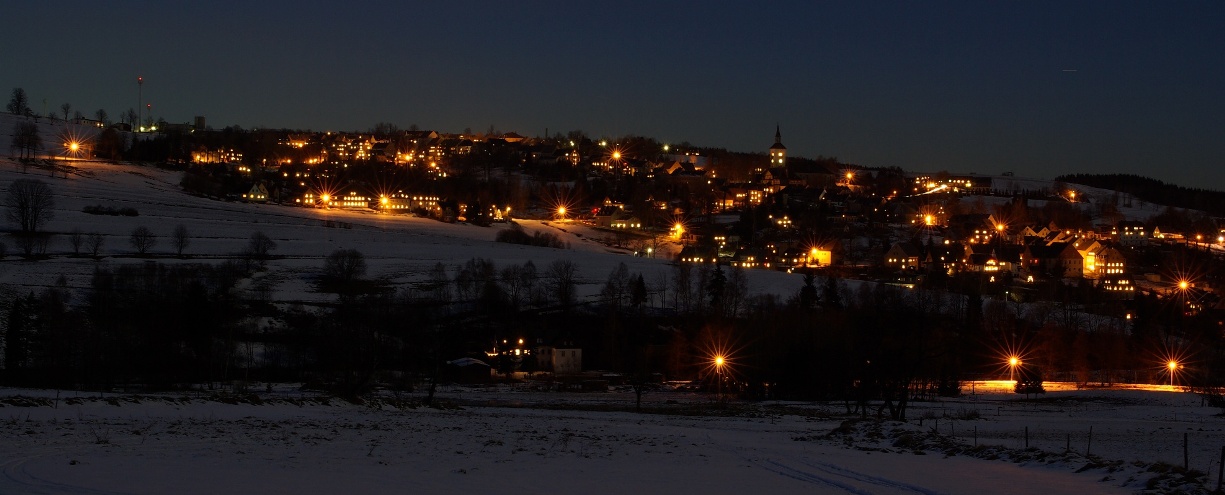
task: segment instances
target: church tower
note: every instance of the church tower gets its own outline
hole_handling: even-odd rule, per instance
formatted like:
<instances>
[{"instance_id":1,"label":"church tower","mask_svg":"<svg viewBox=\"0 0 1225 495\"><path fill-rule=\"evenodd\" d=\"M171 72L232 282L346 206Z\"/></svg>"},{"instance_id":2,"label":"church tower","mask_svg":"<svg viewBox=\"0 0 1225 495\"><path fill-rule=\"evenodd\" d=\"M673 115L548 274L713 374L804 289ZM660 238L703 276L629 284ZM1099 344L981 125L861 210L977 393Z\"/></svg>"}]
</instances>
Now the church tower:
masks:
<instances>
[{"instance_id":1,"label":"church tower","mask_svg":"<svg viewBox=\"0 0 1225 495\"><path fill-rule=\"evenodd\" d=\"M775 143L769 148L770 164L770 168L781 168L786 166L786 148L781 142L781 132L780 127L776 125Z\"/></svg>"}]
</instances>

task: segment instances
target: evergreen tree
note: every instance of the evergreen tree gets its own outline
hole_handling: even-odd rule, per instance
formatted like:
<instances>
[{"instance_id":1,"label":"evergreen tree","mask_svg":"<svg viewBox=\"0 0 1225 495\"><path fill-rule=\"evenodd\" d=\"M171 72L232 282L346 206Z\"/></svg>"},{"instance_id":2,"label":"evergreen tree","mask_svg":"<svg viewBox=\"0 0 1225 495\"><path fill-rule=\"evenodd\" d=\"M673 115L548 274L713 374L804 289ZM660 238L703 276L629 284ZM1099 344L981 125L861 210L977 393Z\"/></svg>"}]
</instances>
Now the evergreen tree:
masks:
<instances>
[{"instance_id":1,"label":"evergreen tree","mask_svg":"<svg viewBox=\"0 0 1225 495\"><path fill-rule=\"evenodd\" d=\"M37 302L32 291L26 298L17 298L12 304L8 317L7 328L5 334L5 363L6 375L10 383L19 379L20 372L30 366L30 349L36 324L36 312Z\"/></svg>"},{"instance_id":2,"label":"evergreen tree","mask_svg":"<svg viewBox=\"0 0 1225 495\"><path fill-rule=\"evenodd\" d=\"M815 276L811 273L806 273L803 278L804 284L799 293L799 302L801 307L805 309L813 309L819 300L818 291L815 285Z\"/></svg>"},{"instance_id":3,"label":"evergreen tree","mask_svg":"<svg viewBox=\"0 0 1225 495\"><path fill-rule=\"evenodd\" d=\"M836 278L827 276L823 288L823 294L820 300L824 301L826 306L832 308L839 309L843 307L838 285Z\"/></svg>"},{"instance_id":4,"label":"evergreen tree","mask_svg":"<svg viewBox=\"0 0 1225 495\"><path fill-rule=\"evenodd\" d=\"M717 264L711 275L706 287L710 303L711 308L721 309L723 305L725 288L726 288L726 277L721 266Z\"/></svg>"},{"instance_id":5,"label":"evergreen tree","mask_svg":"<svg viewBox=\"0 0 1225 495\"><path fill-rule=\"evenodd\" d=\"M632 307L638 308L647 301L648 293L644 279L642 275L638 274L633 280L630 290L630 296Z\"/></svg>"}]
</instances>

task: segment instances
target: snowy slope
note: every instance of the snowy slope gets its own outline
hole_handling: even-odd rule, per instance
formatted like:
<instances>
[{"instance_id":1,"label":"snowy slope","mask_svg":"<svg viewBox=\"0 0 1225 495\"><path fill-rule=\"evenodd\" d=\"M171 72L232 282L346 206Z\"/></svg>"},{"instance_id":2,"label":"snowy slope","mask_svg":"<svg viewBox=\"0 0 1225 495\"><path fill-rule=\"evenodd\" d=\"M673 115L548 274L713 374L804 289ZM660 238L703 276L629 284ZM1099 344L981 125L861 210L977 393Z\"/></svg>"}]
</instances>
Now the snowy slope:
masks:
<instances>
[{"instance_id":1,"label":"snowy slope","mask_svg":"<svg viewBox=\"0 0 1225 495\"><path fill-rule=\"evenodd\" d=\"M647 259L616 252L591 238L604 236L579 225L521 220L527 231L551 230L571 245L571 249L551 249L492 242L503 223L490 227L445 223L404 215L379 214L372 211L348 211L217 201L185 194L179 187L181 173L144 166L98 162L67 162L60 165L73 168L71 173L52 175L47 169L24 168L8 158L0 160L0 185L22 178L47 181L56 196L55 216L44 229L57 234L48 250L52 258L33 262L17 260L11 239L0 240L8 244L10 256L0 263L0 282L25 290L47 286L63 275L71 287L86 288L90 274L98 264L138 263L128 239L133 228L147 226L160 238L152 252L165 262L174 262L169 237L177 224L184 224L193 239L186 252L195 261L240 253L254 232L262 232L278 243L274 254L285 258L271 262L268 272L260 276L276 282L274 299L307 300L331 297L309 291L312 279L322 267L324 257L339 247L361 250L370 266L370 275L404 285L420 281L434 264L440 262L452 267L477 256L491 260L499 267L533 261L542 271L554 260L572 260L579 269L579 297L593 296L618 263L626 263L632 273L642 273L649 285L671 269L665 259ZM799 277L773 271L750 270L749 287L752 293L792 294L803 284ZM76 228L86 233L99 232L106 237L101 261L72 257L68 234ZM81 209L94 205L136 209L140 216L132 217L85 214Z\"/></svg>"}]
</instances>

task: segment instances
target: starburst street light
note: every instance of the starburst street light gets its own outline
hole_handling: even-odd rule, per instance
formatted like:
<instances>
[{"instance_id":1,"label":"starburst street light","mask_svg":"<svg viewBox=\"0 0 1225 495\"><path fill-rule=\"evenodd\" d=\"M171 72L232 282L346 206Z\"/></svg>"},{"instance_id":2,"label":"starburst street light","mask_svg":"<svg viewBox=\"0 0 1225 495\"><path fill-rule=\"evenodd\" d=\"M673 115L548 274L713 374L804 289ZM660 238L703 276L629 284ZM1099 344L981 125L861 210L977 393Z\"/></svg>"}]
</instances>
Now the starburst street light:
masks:
<instances>
[{"instance_id":1,"label":"starburst street light","mask_svg":"<svg viewBox=\"0 0 1225 495\"><path fill-rule=\"evenodd\" d=\"M64 143L64 151L65 157L79 158L82 151L82 145L79 141L74 139L70 139Z\"/></svg>"},{"instance_id":2,"label":"starburst street light","mask_svg":"<svg viewBox=\"0 0 1225 495\"><path fill-rule=\"evenodd\" d=\"M1009 357L1008 361L1008 365L1010 370L1010 381L1015 381L1015 372L1017 367L1021 365L1022 362L1019 357L1014 355Z\"/></svg>"},{"instance_id":3,"label":"starburst street light","mask_svg":"<svg viewBox=\"0 0 1225 495\"><path fill-rule=\"evenodd\" d=\"M1178 361L1170 359L1167 363L1167 368L1169 372L1170 378L1170 386L1173 387L1174 383L1174 376L1180 367Z\"/></svg>"},{"instance_id":4,"label":"starburst street light","mask_svg":"<svg viewBox=\"0 0 1225 495\"><path fill-rule=\"evenodd\" d=\"M723 368L726 363L725 356L718 354L713 357L713 363L716 371L717 385L717 397L722 401L722 392L721 392L723 377Z\"/></svg>"}]
</instances>

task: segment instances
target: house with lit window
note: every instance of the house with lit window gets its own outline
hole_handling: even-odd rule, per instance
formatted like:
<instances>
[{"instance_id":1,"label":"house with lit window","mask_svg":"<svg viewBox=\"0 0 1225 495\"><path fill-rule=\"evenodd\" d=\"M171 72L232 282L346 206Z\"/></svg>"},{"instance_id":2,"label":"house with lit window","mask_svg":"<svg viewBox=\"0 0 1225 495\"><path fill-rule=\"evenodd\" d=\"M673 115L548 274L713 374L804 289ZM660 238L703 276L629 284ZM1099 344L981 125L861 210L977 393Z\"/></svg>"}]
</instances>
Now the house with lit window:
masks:
<instances>
[{"instance_id":1,"label":"house with lit window","mask_svg":"<svg viewBox=\"0 0 1225 495\"><path fill-rule=\"evenodd\" d=\"M545 346L537 349L536 355L539 366L550 370L555 374L560 375L565 375L578 374L582 372L582 349L575 346Z\"/></svg>"},{"instance_id":2,"label":"house with lit window","mask_svg":"<svg viewBox=\"0 0 1225 495\"><path fill-rule=\"evenodd\" d=\"M1145 224L1138 221L1123 221L1117 223L1111 232L1113 238L1122 246L1137 246L1149 243L1149 237Z\"/></svg>"},{"instance_id":3,"label":"house with lit window","mask_svg":"<svg viewBox=\"0 0 1225 495\"><path fill-rule=\"evenodd\" d=\"M267 202L269 198L269 192L263 183L255 183L248 191L242 195L243 200L249 202Z\"/></svg>"},{"instance_id":4,"label":"house with lit window","mask_svg":"<svg viewBox=\"0 0 1225 495\"><path fill-rule=\"evenodd\" d=\"M361 192L354 190L350 190L334 197L329 205L334 208L355 209L359 209L370 208L375 199Z\"/></svg>"},{"instance_id":5,"label":"house with lit window","mask_svg":"<svg viewBox=\"0 0 1225 495\"><path fill-rule=\"evenodd\" d=\"M914 241L894 243L884 256L884 263L886 267L901 270L917 270L923 257L923 247Z\"/></svg>"},{"instance_id":6,"label":"house with lit window","mask_svg":"<svg viewBox=\"0 0 1225 495\"><path fill-rule=\"evenodd\" d=\"M921 263L922 268L930 272L944 271L949 274L953 274L959 271L963 266L967 257L967 252L964 245L946 240L942 243L938 244L934 244L926 247L924 256Z\"/></svg>"},{"instance_id":7,"label":"house with lit window","mask_svg":"<svg viewBox=\"0 0 1225 495\"><path fill-rule=\"evenodd\" d=\"M638 230L642 229L642 224L641 220L634 216L626 216L621 218L617 218L611 221L610 226L612 229L621 230Z\"/></svg>"},{"instance_id":8,"label":"house with lit window","mask_svg":"<svg viewBox=\"0 0 1225 495\"><path fill-rule=\"evenodd\" d=\"M1069 242L1058 242L1046 243L1036 242L1026 246L1021 255L1021 271L1026 274L1042 276L1052 276L1060 278L1080 278L1083 274L1083 257L1073 244Z\"/></svg>"},{"instance_id":9,"label":"house with lit window","mask_svg":"<svg viewBox=\"0 0 1225 495\"><path fill-rule=\"evenodd\" d=\"M700 248L693 246L685 246L678 256L678 260L683 263L693 263L697 264L708 263L714 263L718 261L718 253L716 248Z\"/></svg>"},{"instance_id":10,"label":"house with lit window","mask_svg":"<svg viewBox=\"0 0 1225 495\"><path fill-rule=\"evenodd\" d=\"M407 193L402 191L399 191L378 197L377 208L384 211L406 213L406 212L423 210L431 214L437 214L439 211L439 204L440 198L436 196Z\"/></svg>"}]
</instances>

